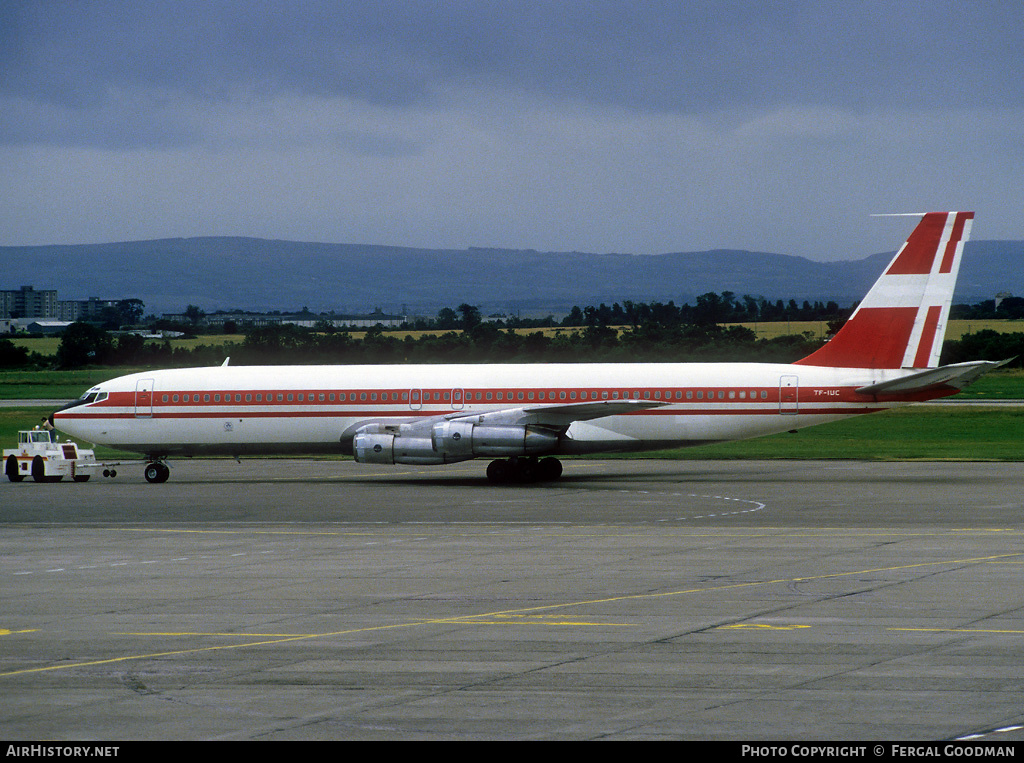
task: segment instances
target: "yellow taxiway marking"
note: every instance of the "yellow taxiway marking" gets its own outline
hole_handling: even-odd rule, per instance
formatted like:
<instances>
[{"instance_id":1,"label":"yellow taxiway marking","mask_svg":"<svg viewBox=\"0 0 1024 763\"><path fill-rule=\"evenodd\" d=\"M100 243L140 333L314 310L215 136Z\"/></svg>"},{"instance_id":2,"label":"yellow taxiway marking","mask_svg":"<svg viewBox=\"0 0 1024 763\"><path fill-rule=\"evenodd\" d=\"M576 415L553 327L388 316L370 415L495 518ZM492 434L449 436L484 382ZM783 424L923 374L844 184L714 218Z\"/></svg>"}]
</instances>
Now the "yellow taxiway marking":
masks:
<instances>
[{"instance_id":1,"label":"yellow taxiway marking","mask_svg":"<svg viewBox=\"0 0 1024 763\"><path fill-rule=\"evenodd\" d=\"M378 632L439 624L479 624L483 621L549 611L617 602L650 600L779 584L834 579L867 574L916 569L928 567L988 563L1024 556L1021 552L991 556L918 563L781 579L728 584L703 588L692 588L656 593L631 594L498 611L466 616L416 620L388 625L379 625L314 634L305 634L276 637L236 644L189 648L169 651L141 654L23 669L0 673L0 678L26 674L48 672L147 659L271 645L303 640L328 638L359 633Z\"/></svg>"},{"instance_id":2,"label":"yellow taxiway marking","mask_svg":"<svg viewBox=\"0 0 1024 763\"><path fill-rule=\"evenodd\" d=\"M37 632L39 629L34 629L18 630L14 631L7 629L0 628L0 636L11 635L23 634Z\"/></svg>"},{"instance_id":3,"label":"yellow taxiway marking","mask_svg":"<svg viewBox=\"0 0 1024 763\"><path fill-rule=\"evenodd\" d=\"M716 628L717 630L730 629L746 629L785 630L792 630L812 627L808 625L793 624L789 625L775 625L760 623L741 623L739 624L727 625Z\"/></svg>"}]
</instances>

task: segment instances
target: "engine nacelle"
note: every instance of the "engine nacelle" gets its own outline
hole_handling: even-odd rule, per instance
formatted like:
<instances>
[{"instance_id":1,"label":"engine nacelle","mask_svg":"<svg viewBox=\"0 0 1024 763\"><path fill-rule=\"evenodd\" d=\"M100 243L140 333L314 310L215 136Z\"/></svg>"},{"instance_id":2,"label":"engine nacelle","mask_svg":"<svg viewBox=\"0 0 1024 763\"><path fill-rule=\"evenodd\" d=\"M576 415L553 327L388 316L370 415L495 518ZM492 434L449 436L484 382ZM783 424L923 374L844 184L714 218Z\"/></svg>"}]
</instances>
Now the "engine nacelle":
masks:
<instances>
[{"instance_id":1,"label":"engine nacelle","mask_svg":"<svg viewBox=\"0 0 1024 763\"><path fill-rule=\"evenodd\" d=\"M529 426L487 426L464 421L435 423L427 437L407 425L397 427L380 424L371 424L358 429L353 439L353 450L356 461L362 463L431 465L457 462L481 456L500 457L533 455L553 451L558 445L559 437L557 433Z\"/></svg>"},{"instance_id":2,"label":"engine nacelle","mask_svg":"<svg viewBox=\"0 0 1024 763\"><path fill-rule=\"evenodd\" d=\"M553 451L558 446L559 435L551 431L530 426L491 426L464 421L450 421L436 423L432 429L432 439L435 449L441 452L466 458L481 456L495 457L529 455Z\"/></svg>"},{"instance_id":3,"label":"engine nacelle","mask_svg":"<svg viewBox=\"0 0 1024 763\"><path fill-rule=\"evenodd\" d=\"M393 464L408 464L431 465L448 463L443 454L436 452L429 437L404 436L393 428L375 424L364 427L357 431L353 440L353 452L356 461L362 463Z\"/></svg>"}]
</instances>

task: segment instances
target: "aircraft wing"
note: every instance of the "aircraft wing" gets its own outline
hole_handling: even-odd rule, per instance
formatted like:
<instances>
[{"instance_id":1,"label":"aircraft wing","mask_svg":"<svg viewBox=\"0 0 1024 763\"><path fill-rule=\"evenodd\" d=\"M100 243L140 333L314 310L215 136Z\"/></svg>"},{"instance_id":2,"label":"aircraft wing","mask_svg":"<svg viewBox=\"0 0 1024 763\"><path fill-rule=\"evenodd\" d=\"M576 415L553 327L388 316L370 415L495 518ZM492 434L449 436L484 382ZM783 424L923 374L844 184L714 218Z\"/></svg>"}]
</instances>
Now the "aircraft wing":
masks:
<instances>
[{"instance_id":1,"label":"aircraft wing","mask_svg":"<svg viewBox=\"0 0 1024 763\"><path fill-rule=\"evenodd\" d=\"M904 393L923 391L942 386L949 386L962 389L984 374L1011 362L1013 358L1002 361L975 361L949 365L922 371L906 376L861 387L856 390L857 393L870 395Z\"/></svg>"},{"instance_id":2,"label":"aircraft wing","mask_svg":"<svg viewBox=\"0 0 1024 763\"><path fill-rule=\"evenodd\" d=\"M472 420L490 425L525 425L529 424L563 430L576 421L585 421L667 405L667 402L647 400L610 400L553 405L537 405L491 411L480 413L456 413L444 415L445 420Z\"/></svg>"},{"instance_id":3,"label":"aircraft wing","mask_svg":"<svg viewBox=\"0 0 1024 763\"><path fill-rule=\"evenodd\" d=\"M410 420L400 424L396 422L387 424L396 431L415 432L428 431L439 422L464 422L488 426L534 426L564 432L573 422L590 420L668 405L667 401L643 400L608 400L549 405L539 404L479 412L457 411L430 417Z\"/></svg>"}]
</instances>

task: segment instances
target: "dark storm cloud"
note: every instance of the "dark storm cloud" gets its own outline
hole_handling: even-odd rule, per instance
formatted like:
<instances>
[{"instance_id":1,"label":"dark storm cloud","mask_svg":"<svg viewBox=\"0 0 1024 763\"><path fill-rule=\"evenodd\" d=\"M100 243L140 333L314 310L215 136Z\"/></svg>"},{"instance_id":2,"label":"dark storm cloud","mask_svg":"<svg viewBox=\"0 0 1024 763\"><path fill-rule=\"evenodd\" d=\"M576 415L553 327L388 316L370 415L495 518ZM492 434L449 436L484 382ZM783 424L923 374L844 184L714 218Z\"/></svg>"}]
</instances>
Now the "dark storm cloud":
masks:
<instances>
[{"instance_id":1,"label":"dark storm cloud","mask_svg":"<svg viewBox=\"0 0 1024 763\"><path fill-rule=\"evenodd\" d=\"M599 2L248 2L14 2L0 9L0 96L24 108L4 118L3 138L17 143L26 140L103 142L120 145L150 117L162 125L148 136L156 143L180 143L200 129L165 106L236 99L270 99L284 94L344 98L393 107L435 104L454 89L515 91L551 99L683 114L766 108L779 104L860 109L1011 106L1020 103L1024 90L1007 72L1019 69L1019 48L1024 12L1017 3ZM62 126L48 108L28 106L37 103L67 112Z\"/></svg>"},{"instance_id":2,"label":"dark storm cloud","mask_svg":"<svg viewBox=\"0 0 1024 763\"><path fill-rule=\"evenodd\" d=\"M886 231L863 224L870 212L973 207L991 235L1017 237L1024 115L1024 4L1016 2L644 0L396 0L307 2L276 0L1 0L0 22L0 229L9 243L79 242L167 236L222 234L429 246L478 245L641 252L735 245L833 259L891 247Z\"/></svg>"}]
</instances>

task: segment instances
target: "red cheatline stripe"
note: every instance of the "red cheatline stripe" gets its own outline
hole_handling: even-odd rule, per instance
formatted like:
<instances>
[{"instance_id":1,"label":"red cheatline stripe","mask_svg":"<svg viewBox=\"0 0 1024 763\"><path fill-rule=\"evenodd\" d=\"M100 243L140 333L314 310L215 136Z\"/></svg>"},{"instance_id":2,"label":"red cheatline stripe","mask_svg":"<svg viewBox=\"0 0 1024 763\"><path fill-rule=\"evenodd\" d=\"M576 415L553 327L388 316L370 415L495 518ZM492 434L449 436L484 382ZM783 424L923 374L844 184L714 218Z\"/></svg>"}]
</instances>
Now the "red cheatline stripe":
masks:
<instances>
[{"instance_id":1,"label":"red cheatline stripe","mask_svg":"<svg viewBox=\"0 0 1024 763\"><path fill-rule=\"evenodd\" d=\"M407 418L440 416L453 411L436 410L432 411L313 412L261 413L238 412L234 413L164 413L144 418L159 420L183 420L237 418L269 418L292 419L317 417L332 418L381 418L390 417ZM623 416L663 416L667 415L684 416L709 415L780 415L777 404L770 407L755 409L706 409L676 410L656 409L616 414ZM866 413L887 410L883 407L859 408L812 407L815 403L805 401L800 403L800 414L831 414ZM96 416L76 414L63 414L62 418L81 420L136 419L135 414L121 413Z\"/></svg>"}]
</instances>

